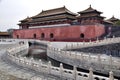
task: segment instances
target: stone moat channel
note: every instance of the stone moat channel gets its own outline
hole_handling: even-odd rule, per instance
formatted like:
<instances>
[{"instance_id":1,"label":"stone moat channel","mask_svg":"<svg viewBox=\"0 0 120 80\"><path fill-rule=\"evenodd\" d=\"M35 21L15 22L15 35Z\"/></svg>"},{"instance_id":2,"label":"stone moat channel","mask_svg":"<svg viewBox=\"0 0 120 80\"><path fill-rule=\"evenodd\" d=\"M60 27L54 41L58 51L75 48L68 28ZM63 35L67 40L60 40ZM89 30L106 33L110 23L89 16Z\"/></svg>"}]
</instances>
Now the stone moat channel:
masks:
<instances>
[{"instance_id":1,"label":"stone moat channel","mask_svg":"<svg viewBox=\"0 0 120 80\"><path fill-rule=\"evenodd\" d=\"M42 46L41 48L41 45L35 44L31 44L33 45L30 45L29 49L25 52L28 52L24 55L22 55L28 58L32 58L36 60L37 60L41 59L42 61L43 62L45 63L43 64L47 64L50 60L51 62L51 64L56 67L59 67L61 62L55 60L47 56L46 48L45 50ZM63 67L69 69L73 69L73 66L69 65L63 63Z\"/></svg>"},{"instance_id":2,"label":"stone moat channel","mask_svg":"<svg viewBox=\"0 0 120 80\"><path fill-rule=\"evenodd\" d=\"M47 56L47 52L46 47L48 46L44 46L39 44L33 43L35 44L30 44L29 49L21 52L23 57L31 58L35 58L33 59L37 60L41 59L44 64L46 64L50 61L52 62L50 63L54 66L59 67L61 62L55 60ZM63 63L63 67L67 69L71 69L72 71L73 67L73 66ZM101 73L95 72L93 73L96 74L97 74L108 77L109 75ZM78 71L87 72L87 73L90 71L82 69L81 68L77 68ZM115 76L114 77L119 79L119 77Z\"/></svg>"}]
</instances>

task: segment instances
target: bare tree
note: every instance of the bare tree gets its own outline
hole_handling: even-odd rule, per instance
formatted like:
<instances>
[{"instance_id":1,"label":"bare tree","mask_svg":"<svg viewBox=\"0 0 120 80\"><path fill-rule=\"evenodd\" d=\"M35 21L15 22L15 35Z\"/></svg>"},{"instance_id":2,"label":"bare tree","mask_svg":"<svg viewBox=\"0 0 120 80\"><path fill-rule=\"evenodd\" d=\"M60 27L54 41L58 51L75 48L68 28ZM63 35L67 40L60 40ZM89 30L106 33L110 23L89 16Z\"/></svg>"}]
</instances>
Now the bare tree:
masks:
<instances>
[{"instance_id":1,"label":"bare tree","mask_svg":"<svg viewBox=\"0 0 120 80\"><path fill-rule=\"evenodd\" d=\"M10 36L11 38L13 34L13 30L15 30L11 28L6 31L10 34Z\"/></svg>"}]
</instances>

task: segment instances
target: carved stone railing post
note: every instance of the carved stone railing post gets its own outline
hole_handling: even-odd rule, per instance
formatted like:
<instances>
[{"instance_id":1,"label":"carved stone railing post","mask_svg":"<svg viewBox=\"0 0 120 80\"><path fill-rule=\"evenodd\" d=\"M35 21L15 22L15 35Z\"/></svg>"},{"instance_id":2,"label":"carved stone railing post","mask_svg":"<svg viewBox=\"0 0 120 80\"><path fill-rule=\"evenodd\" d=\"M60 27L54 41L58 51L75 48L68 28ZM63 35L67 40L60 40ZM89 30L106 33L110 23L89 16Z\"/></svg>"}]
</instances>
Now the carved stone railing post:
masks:
<instances>
[{"instance_id":1,"label":"carved stone railing post","mask_svg":"<svg viewBox=\"0 0 120 80\"><path fill-rule=\"evenodd\" d=\"M112 69L113 61L112 60L112 56L110 55L109 57L109 61L110 69Z\"/></svg>"},{"instance_id":2,"label":"carved stone railing post","mask_svg":"<svg viewBox=\"0 0 120 80\"><path fill-rule=\"evenodd\" d=\"M23 58L24 62L24 66L27 66L26 59L27 61L26 57Z\"/></svg>"},{"instance_id":3,"label":"carved stone railing post","mask_svg":"<svg viewBox=\"0 0 120 80\"><path fill-rule=\"evenodd\" d=\"M109 80L114 80L113 72L111 72L113 71L109 72Z\"/></svg>"},{"instance_id":4,"label":"carved stone railing post","mask_svg":"<svg viewBox=\"0 0 120 80\"><path fill-rule=\"evenodd\" d=\"M97 41L95 42L99 42L99 40L97 36Z\"/></svg>"},{"instance_id":5,"label":"carved stone railing post","mask_svg":"<svg viewBox=\"0 0 120 80\"><path fill-rule=\"evenodd\" d=\"M41 65L42 67L42 62L40 58L39 61L39 71L43 70L42 69L42 68Z\"/></svg>"},{"instance_id":6,"label":"carved stone railing post","mask_svg":"<svg viewBox=\"0 0 120 80\"><path fill-rule=\"evenodd\" d=\"M68 46L67 43L65 49L68 49Z\"/></svg>"},{"instance_id":7,"label":"carved stone railing post","mask_svg":"<svg viewBox=\"0 0 120 80\"><path fill-rule=\"evenodd\" d=\"M114 34L113 36L113 40L115 38Z\"/></svg>"},{"instance_id":8,"label":"carved stone railing post","mask_svg":"<svg viewBox=\"0 0 120 80\"><path fill-rule=\"evenodd\" d=\"M48 64L48 74L51 74L51 61L49 61Z\"/></svg>"},{"instance_id":9,"label":"carved stone railing post","mask_svg":"<svg viewBox=\"0 0 120 80\"><path fill-rule=\"evenodd\" d=\"M31 69L35 68L34 67L34 59L32 58L30 59L31 65Z\"/></svg>"},{"instance_id":10,"label":"carved stone railing post","mask_svg":"<svg viewBox=\"0 0 120 80\"><path fill-rule=\"evenodd\" d=\"M71 51L69 51L69 58L73 57L71 55Z\"/></svg>"},{"instance_id":11,"label":"carved stone railing post","mask_svg":"<svg viewBox=\"0 0 120 80\"><path fill-rule=\"evenodd\" d=\"M75 65L73 68L73 76L74 80L77 80L77 75L78 77L77 70L76 66Z\"/></svg>"},{"instance_id":12,"label":"carved stone railing post","mask_svg":"<svg viewBox=\"0 0 120 80\"><path fill-rule=\"evenodd\" d=\"M73 49L74 48L72 43L71 45L71 49Z\"/></svg>"},{"instance_id":13,"label":"carved stone railing post","mask_svg":"<svg viewBox=\"0 0 120 80\"><path fill-rule=\"evenodd\" d=\"M59 48L56 48L55 53L57 54L59 52Z\"/></svg>"},{"instance_id":14,"label":"carved stone railing post","mask_svg":"<svg viewBox=\"0 0 120 80\"><path fill-rule=\"evenodd\" d=\"M75 60L77 60L77 52L75 52Z\"/></svg>"},{"instance_id":15,"label":"carved stone railing post","mask_svg":"<svg viewBox=\"0 0 120 80\"><path fill-rule=\"evenodd\" d=\"M24 65L24 60L25 59L21 58L21 63L23 67Z\"/></svg>"},{"instance_id":16,"label":"carved stone railing post","mask_svg":"<svg viewBox=\"0 0 120 80\"><path fill-rule=\"evenodd\" d=\"M79 45L77 42L77 47L78 49Z\"/></svg>"},{"instance_id":17,"label":"carved stone railing post","mask_svg":"<svg viewBox=\"0 0 120 80\"><path fill-rule=\"evenodd\" d=\"M84 58L82 57L84 57L82 52L81 55L80 59L82 66L83 64Z\"/></svg>"},{"instance_id":18,"label":"carved stone railing post","mask_svg":"<svg viewBox=\"0 0 120 80\"><path fill-rule=\"evenodd\" d=\"M90 39L89 42L90 47L92 43Z\"/></svg>"},{"instance_id":19,"label":"carved stone railing post","mask_svg":"<svg viewBox=\"0 0 120 80\"><path fill-rule=\"evenodd\" d=\"M85 46L85 41L83 41L83 46Z\"/></svg>"},{"instance_id":20,"label":"carved stone railing post","mask_svg":"<svg viewBox=\"0 0 120 80\"><path fill-rule=\"evenodd\" d=\"M98 67L102 67L101 60L101 56L102 55L98 54Z\"/></svg>"},{"instance_id":21,"label":"carved stone railing post","mask_svg":"<svg viewBox=\"0 0 120 80\"><path fill-rule=\"evenodd\" d=\"M93 73L93 69L91 68L90 67L89 72L88 80L94 80Z\"/></svg>"},{"instance_id":22,"label":"carved stone railing post","mask_svg":"<svg viewBox=\"0 0 120 80\"><path fill-rule=\"evenodd\" d=\"M88 61L90 64L91 62L91 54L89 52Z\"/></svg>"},{"instance_id":23,"label":"carved stone railing post","mask_svg":"<svg viewBox=\"0 0 120 80\"><path fill-rule=\"evenodd\" d=\"M61 80L62 80L63 74L63 65L64 64L60 63L60 76Z\"/></svg>"},{"instance_id":24,"label":"carved stone railing post","mask_svg":"<svg viewBox=\"0 0 120 80\"><path fill-rule=\"evenodd\" d=\"M56 56L55 49L54 47L53 49L53 53L52 51L53 55L53 56L55 60L55 54Z\"/></svg>"}]
</instances>

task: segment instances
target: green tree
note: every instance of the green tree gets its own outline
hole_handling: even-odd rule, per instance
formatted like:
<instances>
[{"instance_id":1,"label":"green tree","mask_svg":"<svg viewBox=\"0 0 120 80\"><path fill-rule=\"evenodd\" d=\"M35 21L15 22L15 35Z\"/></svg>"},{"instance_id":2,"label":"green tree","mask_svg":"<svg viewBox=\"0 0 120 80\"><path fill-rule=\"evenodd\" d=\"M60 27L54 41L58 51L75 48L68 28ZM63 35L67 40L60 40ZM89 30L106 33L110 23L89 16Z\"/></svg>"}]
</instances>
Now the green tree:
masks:
<instances>
[{"instance_id":1,"label":"green tree","mask_svg":"<svg viewBox=\"0 0 120 80\"><path fill-rule=\"evenodd\" d=\"M117 26L120 26L120 20L114 23L116 24L113 25Z\"/></svg>"}]
</instances>

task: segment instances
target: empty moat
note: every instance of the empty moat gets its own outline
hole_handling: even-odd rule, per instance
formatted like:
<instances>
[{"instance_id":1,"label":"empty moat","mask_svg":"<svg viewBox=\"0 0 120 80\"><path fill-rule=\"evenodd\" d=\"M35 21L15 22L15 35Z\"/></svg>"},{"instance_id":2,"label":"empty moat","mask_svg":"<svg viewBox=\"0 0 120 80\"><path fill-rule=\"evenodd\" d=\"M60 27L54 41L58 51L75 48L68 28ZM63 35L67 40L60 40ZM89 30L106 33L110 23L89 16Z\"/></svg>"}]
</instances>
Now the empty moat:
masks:
<instances>
[{"instance_id":1,"label":"empty moat","mask_svg":"<svg viewBox=\"0 0 120 80\"><path fill-rule=\"evenodd\" d=\"M59 67L61 62L55 60L47 56L47 54L46 50L42 47L40 47L42 46L37 44L33 44L31 45L30 45L29 49L28 49L26 54L24 56L28 58L35 58L33 59L37 60L41 59L44 64L46 64L50 61L52 62L50 63L54 66ZM73 67L73 66L63 63L63 67L67 69L71 69L72 71ZM96 72L93 73L96 74L97 74L108 77L109 75L108 74L104 74ZM88 72L87 73L90 71L79 68L77 68L78 71ZM81 51L79 50L73 50L76 51ZM116 44L114 45L118 45L120 44ZM81 49L84 50L85 52L85 49ZM117 78L116 75L115 77ZM108 46L109 46L109 45L108 44ZM101 46L100 45L100 47L101 47ZM102 47L103 47L103 46L102 45ZM88 50L89 50L89 49L88 48Z\"/></svg>"}]
</instances>

